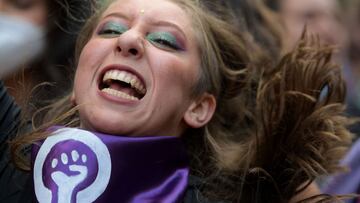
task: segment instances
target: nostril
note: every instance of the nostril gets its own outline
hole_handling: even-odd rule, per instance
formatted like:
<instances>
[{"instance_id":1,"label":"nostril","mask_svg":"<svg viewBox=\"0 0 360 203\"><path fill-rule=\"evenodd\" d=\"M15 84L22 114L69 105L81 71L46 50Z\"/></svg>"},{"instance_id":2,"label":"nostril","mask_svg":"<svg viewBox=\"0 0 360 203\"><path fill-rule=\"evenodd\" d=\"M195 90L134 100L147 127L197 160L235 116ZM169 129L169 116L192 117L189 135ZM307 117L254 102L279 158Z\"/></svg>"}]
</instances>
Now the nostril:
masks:
<instances>
[{"instance_id":1,"label":"nostril","mask_svg":"<svg viewBox=\"0 0 360 203\"><path fill-rule=\"evenodd\" d=\"M117 47L117 51L120 52L122 51L120 47Z\"/></svg>"},{"instance_id":2,"label":"nostril","mask_svg":"<svg viewBox=\"0 0 360 203\"><path fill-rule=\"evenodd\" d=\"M133 55L137 55L138 53L138 51L136 49L132 48L129 50L129 54L130 53Z\"/></svg>"}]
</instances>

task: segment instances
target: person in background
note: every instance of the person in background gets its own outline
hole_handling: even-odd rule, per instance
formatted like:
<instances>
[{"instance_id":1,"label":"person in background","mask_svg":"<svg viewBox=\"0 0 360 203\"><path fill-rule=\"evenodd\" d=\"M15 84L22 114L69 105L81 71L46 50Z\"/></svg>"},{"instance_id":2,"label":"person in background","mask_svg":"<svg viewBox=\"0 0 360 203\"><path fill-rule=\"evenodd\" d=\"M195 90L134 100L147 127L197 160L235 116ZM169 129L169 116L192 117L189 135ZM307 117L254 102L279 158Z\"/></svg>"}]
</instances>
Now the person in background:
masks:
<instances>
[{"instance_id":1,"label":"person in background","mask_svg":"<svg viewBox=\"0 0 360 203\"><path fill-rule=\"evenodd\" d=\"M41 32L41 37L36 38L33 42L25 41L25 46L30 43L37 44L42 47L39 51L31 50L38 53L28 57L26 61L19 60L15 67L10 67L14 71L9 70L2 78L9 89L10 94L14 96L18 104L24 107L25 105L36 106L36 109L47 105L48 101L64 94L71 86L69 80L72 76L73 70L72 65L76 36L85 18L90 14L90 1L68 0L0 0L0 15L19 21L30 24L33 28ZM14 53L9 53L14 57L21 57L21 52L18 48ZM2 49L2 53L6 56L6 51L10 52L13 44L7 45L7 49ZM30 93L34 93L32 97L30 99ZM25 30L23 34L27 38ZM9 40L19 40L14 38Z\"/></svg>"},{"instance_id":2,"label":"person in background","mask_svg":"<svg viewBox=\"0 0 360 203\"><path fill-rule=\"evenodd\" d=\"M300 38L306 27L306 33L314 35L319 37L320 43L328 45L336 46L338 49L343 50L347 39L346 32L344 28L343 21L341 14L341 8L337 0L304 0L300 1L296 0L264 0L267 6L277 12L281 20L284 24L285 30L283 37L284 43L287 50L291 50L296 44Z\"/></svg>"},{"instance_id":3,"label":"person in background","mask_svg":"<svg viewBox=\"0 0 360 203\"><path fill-rule=\"evenodd\" d=\"M360 40L359 36L360 30L360 0L348 0L346 5L344 3L344 18L346 22L345 25L345 29L347 32L348 39L344 50L343 65L344 75L347 85L347 112L353 116L360 117L360 60ZM356 134L356 138L360 137L360 125L355 125L350 129Z\"/></svg>"},{"instance_id":4,"label":"person in background","mask_svg":"<svg viewBox=\"0 0 360 203\"><path fill-rule=\"evenodd\" d=\"M348 86L347 93L348 91L348 106L349 112L359 116L360 114L360 91L359 80L360 76L359 71L360 65L359 61L360 51L360 42L359 38L360 28L360 0L349 0L346 5L346 27L348 31L349 37L348 43L346 47L346 52L347 60L344 67L345 75ZM341 164L348 169L346 172L337 174L330 177L323 187L322 190L327 193L334 194L347 194L351 193L356 194L360 194L360 140L357 139L346 156L341 162ZM359 197L348 200L345 203L355 203L360 201ZM359 132L358 127L353 129Z\"/></svg>"},{"instance_id":5,"label":"person in background","mask_svg":"<svg viewBox=\"0 0 360 203\"><path fill-rule=\"evenodd\" d=\"M334 62L340 64L342 68L347 87L346 103L348 107L346 111L349 116L360 117L360 98L359 94L360 90L359 79L360 75L358 69L358 38L357 34L358 24L358 3L354 0L341 1L335 0L306 0L302 1L290 0L265 0L268 6L273 10L279 13L281 19L285 26L286 30L283 36L287 50L292 48L306 27L307 32L319 37L321 43L331 45L335 47L336 51L333 57ZM354 134L356 140L360 135L360 124L356 123L349 128Z\"/></svg>"}]
</instances>

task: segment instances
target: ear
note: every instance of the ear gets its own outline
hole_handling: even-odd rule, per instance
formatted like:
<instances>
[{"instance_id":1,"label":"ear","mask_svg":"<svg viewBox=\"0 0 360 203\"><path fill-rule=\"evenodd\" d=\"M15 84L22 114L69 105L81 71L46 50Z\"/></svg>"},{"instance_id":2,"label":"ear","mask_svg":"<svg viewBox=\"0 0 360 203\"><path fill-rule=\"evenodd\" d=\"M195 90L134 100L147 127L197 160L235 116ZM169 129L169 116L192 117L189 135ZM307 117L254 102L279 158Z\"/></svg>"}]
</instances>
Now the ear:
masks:
<instances>
[{"instance_id":1,"label":"ear","mask_svg":"<svg viewBox=\"0 0 360 203\"><path fill-rule=\"evenodd\" d=\"M75 94L73 90L70 97L70 101L75 107L76 105Z\"/></svg>"},{"instance_id":2,"label":"ear","mask_svg":"<svg viewBox=\"0 0 360 203\"><path fill-rule=\"evenodd\" d=\"M215 111L216 107L216 100L214 96L213 95L208 93L204 93L203 95L191 103L184 115L184 120L186 124L193 128L198 128L202 127L208 123L212 117Z\"/></svg>"}]
</instances>

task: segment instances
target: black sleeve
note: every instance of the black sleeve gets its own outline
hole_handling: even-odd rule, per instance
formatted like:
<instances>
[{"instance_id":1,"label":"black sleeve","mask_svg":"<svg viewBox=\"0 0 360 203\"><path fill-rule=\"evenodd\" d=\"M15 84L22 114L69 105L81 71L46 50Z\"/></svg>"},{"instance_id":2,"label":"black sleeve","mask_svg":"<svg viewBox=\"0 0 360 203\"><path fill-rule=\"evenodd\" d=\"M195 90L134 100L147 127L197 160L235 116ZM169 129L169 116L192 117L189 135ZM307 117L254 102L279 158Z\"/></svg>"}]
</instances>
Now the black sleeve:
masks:
<instances>
[{"instance_id":1,"label":"black sleeve","mask_svg":"<svg viewBox=\"0 0 360 203\"><path fill-rule=\"evenodd\" d=\"M20 122L20 108L15 104L14 100L7 92L2 81L0 81L0 145L3 145L7 140L15 135L16 135Z\"/></svg>"},{"instance_id":2,"label":"black sleeve","mask_svg":"<svg viewBox=\"0 0 360 203\"><path fill-rule=\"evenodd\" d=\"M20 108L15 104L14 100L8 93L2 81L0 81L0 202L14 203L21 202L23 197L27 190L28 185L26 185L29 181L29 173L24 172L18 169L11 163L8 142L11 139L17 134L18 129L20 125ZM31 196L29 196L25 202L31 202Z\"/></svg>"}]
</instances>

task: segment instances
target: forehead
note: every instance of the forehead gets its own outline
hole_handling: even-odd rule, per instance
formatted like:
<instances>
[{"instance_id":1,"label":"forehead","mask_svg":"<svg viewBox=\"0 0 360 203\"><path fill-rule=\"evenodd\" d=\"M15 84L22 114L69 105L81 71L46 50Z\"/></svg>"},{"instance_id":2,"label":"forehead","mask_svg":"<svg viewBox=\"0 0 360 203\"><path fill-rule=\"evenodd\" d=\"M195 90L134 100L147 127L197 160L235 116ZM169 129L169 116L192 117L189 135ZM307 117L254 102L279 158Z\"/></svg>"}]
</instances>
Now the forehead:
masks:
<instances>
[{"instance_id":1,"label":"forehead","mask_svg":"<svg viewBox=\"0 0 360 203\"><path fill-rule=\"evenodd\" d=\"M114 0L110 5L105 11L103 16L113 13L119 13L123 14L126 18L130 18L131 20L139 18L143 18L149 21L164 20L175 23L181 27L185 28L191 25L190 19L184 10L179 6L171 1L165 0Z\"/></svg>"}]
</instances>

